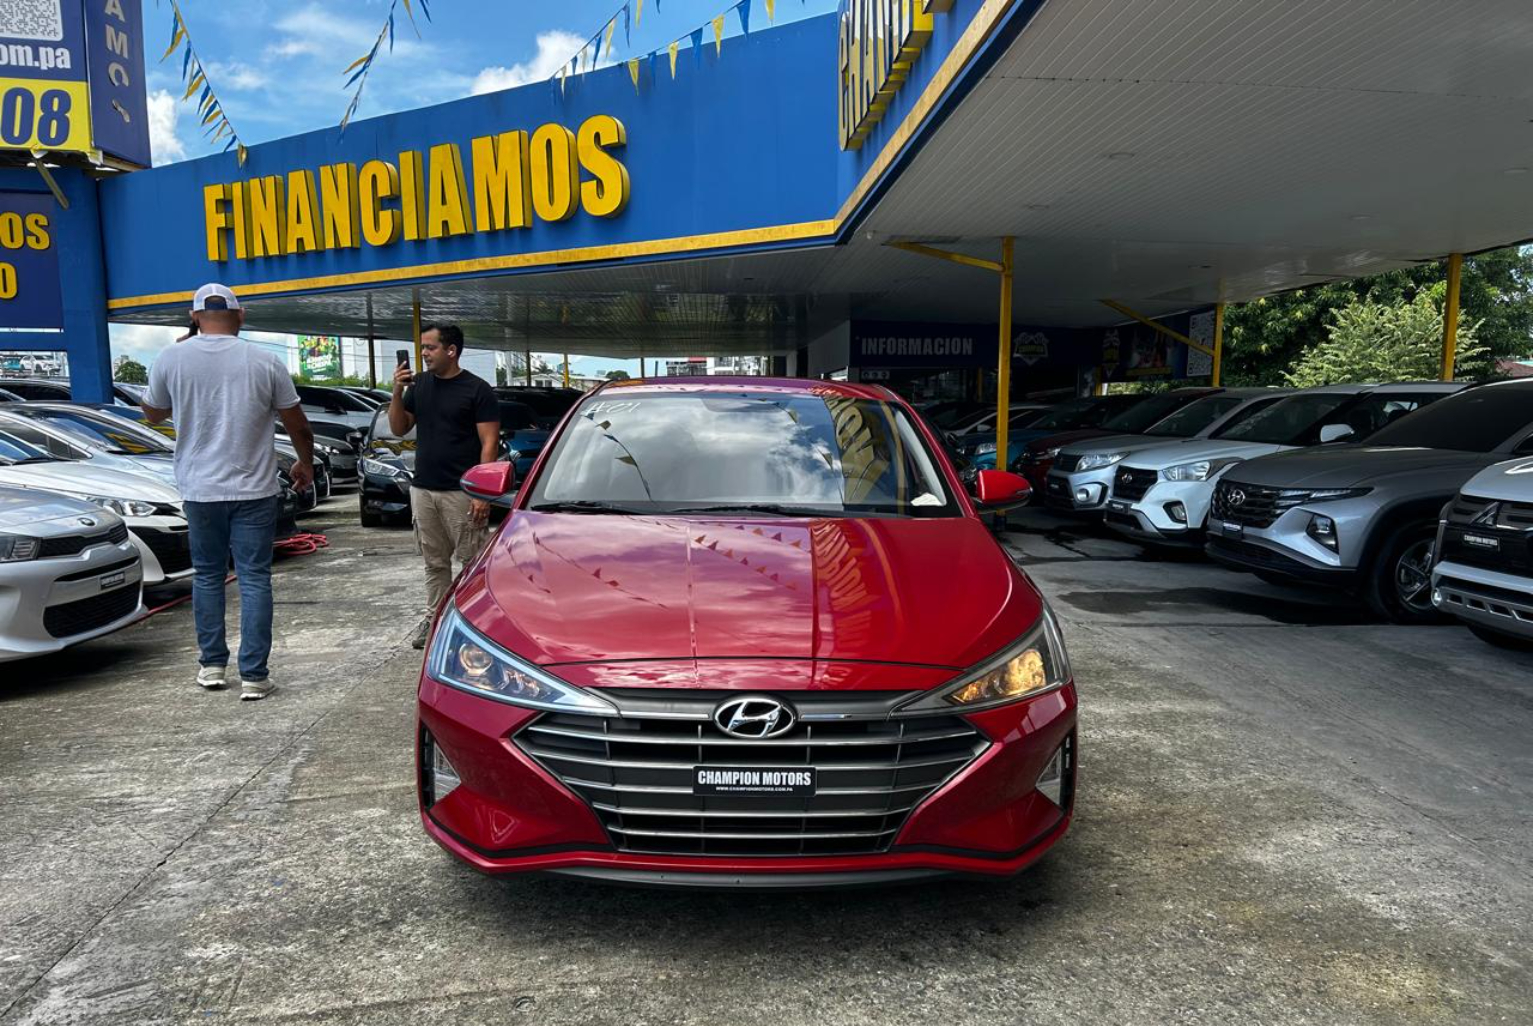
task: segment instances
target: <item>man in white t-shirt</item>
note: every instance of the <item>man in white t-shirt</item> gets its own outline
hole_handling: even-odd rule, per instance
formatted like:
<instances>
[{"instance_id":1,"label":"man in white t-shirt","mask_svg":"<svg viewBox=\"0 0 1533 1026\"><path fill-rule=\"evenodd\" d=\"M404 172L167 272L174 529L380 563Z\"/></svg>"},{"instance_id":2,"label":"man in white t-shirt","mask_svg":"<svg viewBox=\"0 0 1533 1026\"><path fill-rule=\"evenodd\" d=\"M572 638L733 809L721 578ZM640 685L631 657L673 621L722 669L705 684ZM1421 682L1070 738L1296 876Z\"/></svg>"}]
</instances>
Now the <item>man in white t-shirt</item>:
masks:
<instances>
[{"instance_id":1,"label":"man in white t-shirt","mask_svg":"<svg viewBox=\"0 0 1533 1026\"><path fill-rule=\"evenodd\" d=\"M176 417L175 474L190 529L189 541L194 566L193 605L200 654L197 684L208 690L223 688L230 654L225 637L225 575L232 556L239 585L241 608L238 662L242 700L264 699L273 689L267 665L272 644L271 564L280 490L274 444L274 418L280 418L299 456L290 476L296 490L312 487L312 432L285 364L278 357L237 337L245 315L235 294L223 285L209 283L196 291L191 314L198 333L161 353L154 362L142 406L152 424Z\"/></svg>"}]
</instances>

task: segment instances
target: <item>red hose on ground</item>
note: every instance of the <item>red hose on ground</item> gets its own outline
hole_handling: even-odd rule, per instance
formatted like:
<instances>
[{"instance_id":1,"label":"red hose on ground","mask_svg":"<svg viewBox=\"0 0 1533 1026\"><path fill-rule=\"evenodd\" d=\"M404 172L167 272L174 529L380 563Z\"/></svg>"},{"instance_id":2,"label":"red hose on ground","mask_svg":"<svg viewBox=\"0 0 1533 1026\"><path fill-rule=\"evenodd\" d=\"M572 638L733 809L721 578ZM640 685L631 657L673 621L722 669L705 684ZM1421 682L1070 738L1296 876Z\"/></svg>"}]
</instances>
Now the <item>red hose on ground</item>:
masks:
<instances>
[{"instance_id":1,"label":"red hose on ground","mask_svg":"<svg viewBox=\"0 0 1533 1026\"><path fill-rule=\"evenodd\" d=\"M328 547L328 539L323 534L313 533L300 533L275 542L273 547L274 555L287 556L312 554L322 548ZM188 593L146 611L144 618L148 617L190 601L192 596ZM225 585L235 581L237 575L230 573L225 580Z\"/></svg>"}]
</instances>

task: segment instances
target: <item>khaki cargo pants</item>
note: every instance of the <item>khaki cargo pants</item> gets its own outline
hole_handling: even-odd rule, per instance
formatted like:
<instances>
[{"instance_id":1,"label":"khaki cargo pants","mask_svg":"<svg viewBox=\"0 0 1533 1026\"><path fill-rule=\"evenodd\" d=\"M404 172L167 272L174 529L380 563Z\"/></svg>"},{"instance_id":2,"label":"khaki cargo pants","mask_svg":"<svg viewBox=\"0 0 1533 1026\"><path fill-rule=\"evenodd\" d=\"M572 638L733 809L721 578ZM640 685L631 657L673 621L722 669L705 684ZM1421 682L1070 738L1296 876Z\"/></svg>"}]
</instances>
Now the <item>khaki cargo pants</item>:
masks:
<instances>
[{"instance_id":1,"label":"khaki cargo pants","mask_svg":"<svg viewBox=\"0 0 1533 1026\"><path fill-rule=\"evenodd\" d=\"M411 487L412 516L418 548L424 559L426 573L427 615L432 615L449 590L455 577L453 562L457 558L460 570L478 555L489 535L489 527L472 524L469 519L470 497L461 491L435 491Z\"/></svg>"}]
</instances>

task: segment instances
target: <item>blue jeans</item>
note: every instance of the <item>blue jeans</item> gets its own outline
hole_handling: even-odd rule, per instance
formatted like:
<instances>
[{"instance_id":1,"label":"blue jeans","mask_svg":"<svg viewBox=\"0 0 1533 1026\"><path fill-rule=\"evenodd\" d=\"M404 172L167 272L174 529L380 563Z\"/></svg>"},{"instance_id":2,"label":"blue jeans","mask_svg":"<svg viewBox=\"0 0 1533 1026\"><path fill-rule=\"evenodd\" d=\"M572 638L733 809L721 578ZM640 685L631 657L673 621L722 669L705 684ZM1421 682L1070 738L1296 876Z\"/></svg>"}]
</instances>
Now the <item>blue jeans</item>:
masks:
<instances>
[{"instance_id":1,"label":"blue jeans","mask_svg":"<svg viewBox=\"0 0 1533 1026\"><path fill-rule=\"evenodd\" d=\"M268 660L272 644L273 609L271 575L278 498L216 502L184 502L184 510L190 527L189 542L194 570L193 609L202 666L227 666L230 655L225 636L225 581L231 554L238 579L241 607L239 669L241 680L262 681L269 677Z\"/></svg>"}]
</instances>

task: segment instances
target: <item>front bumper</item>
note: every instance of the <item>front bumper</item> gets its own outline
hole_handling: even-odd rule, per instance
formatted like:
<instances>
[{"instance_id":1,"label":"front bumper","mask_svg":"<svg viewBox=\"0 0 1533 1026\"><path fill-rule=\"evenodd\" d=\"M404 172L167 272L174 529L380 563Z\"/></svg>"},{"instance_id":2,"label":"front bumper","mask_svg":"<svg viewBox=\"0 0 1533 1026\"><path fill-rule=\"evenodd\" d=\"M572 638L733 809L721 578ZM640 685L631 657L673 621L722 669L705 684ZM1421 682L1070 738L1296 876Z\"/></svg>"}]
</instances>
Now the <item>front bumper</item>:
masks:
<instances>
[{"instance_id":1,"label":"front bumper","mask_svg":"<svg viewBox=\"0 0 1533 1026\"><path fill-rule=\"evenodd\" d=\"M0 564L0 661L44 655L111 632L137 620L142 614L141 593L142 567L136 546L131 540L116 544L96 545L74 555Z\"/></svg>"},{"instance_id":2,"label":"front bumper","mask_svg":"<svg viewBox=\"0 0 1533 1026\"><path fill-rule=\"evenodd\" d=\"M132 540L138 549L142 560L143 582L147 587L190 578L194 572L190 551L188 525L183 516L154 515L149 517L131 518L126 521Z\"/></svg>"},{"instance_id":3,"label":"front bumper","mask_svg":"<svg viewBox=\"0 0 1533 1026\"><path fill-rule=\"evenodd\" d=\"M1139 539L1159 544L1178 545L1200 544L1214 485L1213 481L1195 482L1176 482L1157 479L1140 497L1131 499L1117 493L1116 487L1110 492L1104 510L1104 522L1108 527ZM1179 508L1183 511L1179 520L1172 512Z\"/></svg>"},{"instance_id":4,"label":"front bumper","mask_svg":"<svg viewBox=\"0 0 1533 1026\"><path fill-rule=\"evenodd\" d=\"M389 476L363 472L360 479L359 502L362 511L392 518L407 518L411 515L410 478Z\"/></svg>"},{"instance_id":5,"label":"front bumper","mask_svg":"<svg viewBox=\"0 0 1533 1026\"><path fill-rule=\"evenodd\" d=\"M1432 577L1434 607L1463 620L1507 635L1533 640L1533 578L1446 561L1434 566Z\"/></svg>"},{"instance_id":6,"label":"front bumper","mask_svg":"<svg viewBox=\"0 0 1533 1026\"><path fill-rule=\"evenodd\" d=\"M868 801L855 786L839 784L860 767L814 761L822 788L791 816L806 837L796 845L779 833L763 834L743 798L723 811L706 799L697 817L672 810L666 814L698 820L710 840L680 828L662 838L628 824L645 820L650 810L627 808L633 790L660 791L645 801L697 802L695 796L662 785L575 779L576 771L594 777L611 769L550 767L520 735L546 715L480 698L422 677L419 700L420 750L437 745L463 781L438 801L432 794L432 777L424 765L419 779L422 822L429 836L463 861L487 873L561 872L627 883L698 887L818 887L903 882L934 874L961 873L1003 877L1029 866L1068 830L1074 807L1076 698L1073 686L997 709L951 719L971 726L977 750L949 776L903 789L923 788L913 809L889 814L888 837L865 851L831 851L824 825L849 815L880 816L833 803ZM1060 806L1033 785L1060 747L1068 746ZM775 765L769 742L730 742L728 758L754 758L754 765ZM769 836L773 854L745 854L739 849ZM788 814L773 804L757 815L779 825ZM656 695L669 701L689 693L654 688ZM588 796L623 791L605 802ZM790 702L803 693L776 692ZM722 854L705 853L716 840ZM611 802L626 809L615 819Z\"/></svg>"},{"instance_id":7,"label":"front bumper","mask_svg":"<svg viewBox=\"0 0 1533 1026\"><path fill-rule=\"evenodd\" d=\"M1113 480L1116 470L1116 465L1089 470L1066 473L1057 469L1050 470L1043 483L1043 493L1047 508L1070 512L1090 513L1104 510L1112 491Z\"/></svg>"}]
</instances>

